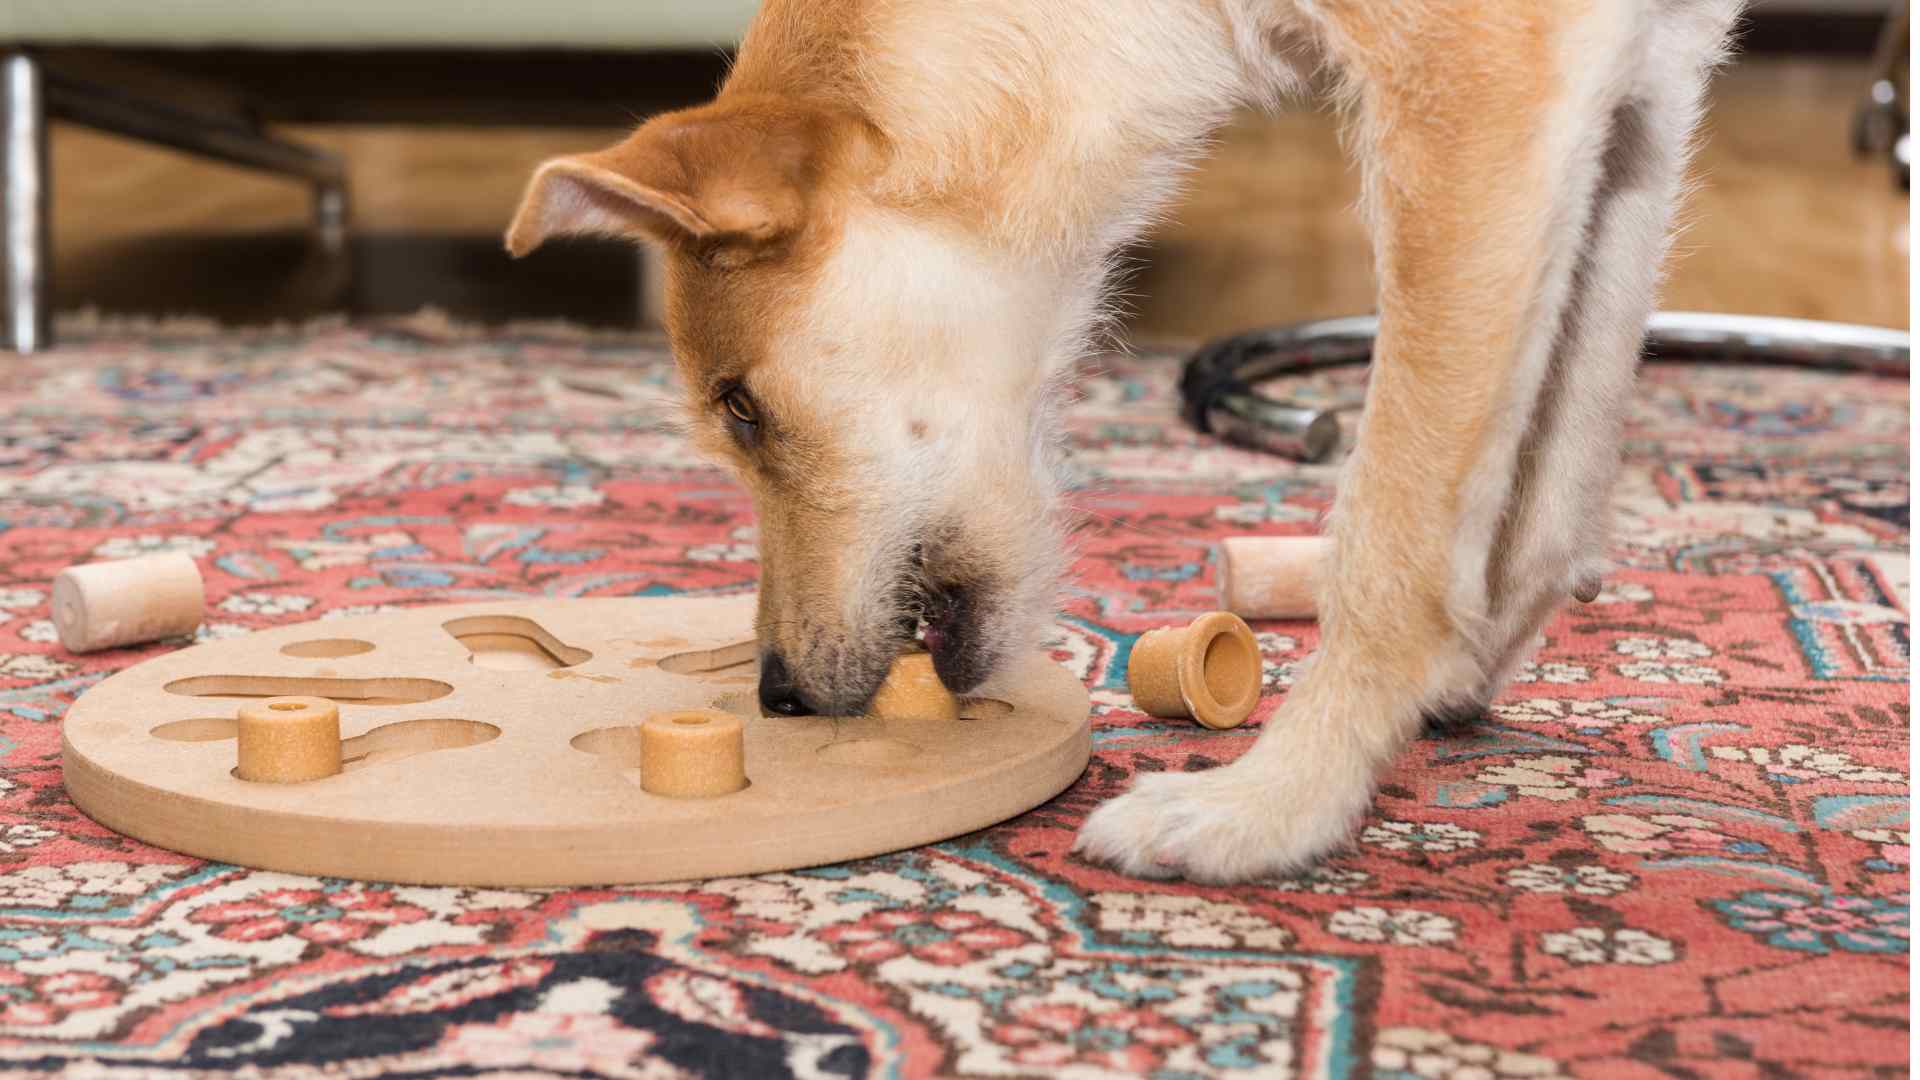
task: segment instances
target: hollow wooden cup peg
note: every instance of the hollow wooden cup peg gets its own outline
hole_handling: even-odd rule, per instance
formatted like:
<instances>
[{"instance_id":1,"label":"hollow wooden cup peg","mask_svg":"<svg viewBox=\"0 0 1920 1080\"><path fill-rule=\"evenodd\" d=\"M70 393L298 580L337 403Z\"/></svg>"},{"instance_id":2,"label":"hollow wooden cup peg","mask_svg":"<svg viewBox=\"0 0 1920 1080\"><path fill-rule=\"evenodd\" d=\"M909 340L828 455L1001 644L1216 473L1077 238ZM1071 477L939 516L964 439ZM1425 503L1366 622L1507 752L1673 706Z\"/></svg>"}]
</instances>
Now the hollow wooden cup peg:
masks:
<instances>
[{"instance_id":1,"label":"hollow wooden cup peg","mask_svg":"<svg viewBox=\"0 0 1920 1080\"><path fill-rule=\"evenodd\" d=\"M748 781L744 768L744 728L740 717L723 710L708 708L655 713L641 722L640 779L642 788L651 794L680 798L703 798L731 794L746 788Z\"/></svg>"},{"instance_id":2,"label":"hollow wooden cup peg","mask_svg":"<svg viewBox=\"0 0 1920 1080\"><path fill-rule=\"evenodd\" d=\"M1128 658L1128 682L1134 703L1145 712L1158 717L1192 717L1204 725L1216 729L1232 728L1245 720L1258 702L1262 680L1262 661L1257 643L1248 625L1231 612L1213 612L1199 617L1187 626L1155 629L1136 641Z\"/></svg>"},{"instance_id":3,"label":"hollow wooden cup peg","mask_svg":"<svg viewBox=\"0 0 1920 1080\"><path fill-rule=\"evenodd\" d=\"M331 700L319 697L298 696L270 698L245 704L238 709L237 766L234 774L241 780L271 783L301 783L336 775L343 770L338 706Z\"/></svg>"}]
</instances>

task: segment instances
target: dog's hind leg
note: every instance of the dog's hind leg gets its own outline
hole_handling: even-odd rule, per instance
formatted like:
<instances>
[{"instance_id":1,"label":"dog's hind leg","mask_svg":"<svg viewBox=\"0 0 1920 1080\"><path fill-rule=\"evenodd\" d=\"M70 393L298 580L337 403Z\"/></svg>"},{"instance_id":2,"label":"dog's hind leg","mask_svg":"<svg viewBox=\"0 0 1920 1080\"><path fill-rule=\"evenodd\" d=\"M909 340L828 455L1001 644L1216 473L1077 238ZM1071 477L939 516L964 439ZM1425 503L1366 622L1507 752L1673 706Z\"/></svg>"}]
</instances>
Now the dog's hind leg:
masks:
<instances>
[{"instance_id":1,"label":"dog's hind leg","mask_svg":"<svg viewBox=\"0 0 1920 1080\"><path fill-rule=\"evenodd\" d=\"M1361 429L1332 513L1333 557L1320 596L1322 648L1260 738L1237 762L1209 773L1141 776L1132 791L1098 809L1083 828L1078 849L1134 873L1223 881L1294 871L1346 838L1370 799L1374 777L1418 729L1421 716L1483 704L1518 660L1548 612L1598 568L1620 426L1703 82L1736 6L1733 0L1343 4L1328 0L1308 6L1350 79L1380 286L1381 326Z\"/></svg>"},{"instance_id":2,"label":"dog's hind leg","mask_svg":"<svg viewBox=\"0 0 1920 1080\"><path fill-rule=\"evenodd\" d=\"M1561 306L1545 379L1522 440L1517 467L1486 567L1489 614L1487 699L1501 688L1531 650L1537 628L1565 598L1564 582L1590 587L1604 576L1612 516L1610 495L1616 478L1621 424L1672 230L1690 139L1700 110L1703 85L1739 5L1733 0L1696 0L1672 5L1649 21L1623 93L1611 108L1599 180L1584 222L1566 301Z\"/></svg>"}]
</instances>

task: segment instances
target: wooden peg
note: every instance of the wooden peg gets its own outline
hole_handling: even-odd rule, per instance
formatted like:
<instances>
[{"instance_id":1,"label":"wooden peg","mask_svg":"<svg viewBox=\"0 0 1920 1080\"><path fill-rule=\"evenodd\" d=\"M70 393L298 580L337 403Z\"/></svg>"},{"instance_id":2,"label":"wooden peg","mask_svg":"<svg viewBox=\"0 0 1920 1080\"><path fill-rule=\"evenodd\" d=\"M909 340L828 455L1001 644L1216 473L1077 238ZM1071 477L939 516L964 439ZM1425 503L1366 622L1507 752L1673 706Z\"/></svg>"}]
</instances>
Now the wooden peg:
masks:
<instances>
[{"instance_id":1,"label":"wooden peg","mask_svg":"<svg viewBox=\"0 0 1920 1080\"><path fill-rule=\"evenodd\" d=\"M885 681L869 706L869 713L879 719L948 721L957 720L960 712L958 699L939 680L929 652L907 652L895 660Z\"/></svg>"},{"instance_id":2,"label":"wooden peg","mask_svg":"<svg viewBox=\"0 0 1920 1080\"><path fill-rule=\"evenodd\" d=\"M1262 659L1256 640L1247 624L1231 612L1214 612L1199 617L1187 626L1151 630L1136 641L1128 658L1128 682L1135 705L1151 715L1162 717L1190 716L1212 729L1232 728L1245 720L1258 702L1262 681Z\"/></svg>"},{"instance_id":3,"label":"wooden peg","mask_svg":"<svg viewBox=\"0 0 1920 1080\"><path fill-rule=\"evenodd\" d=\"M62 570L54 579L52 590L52 618L63 646L76 654L193 633L201 625L204 605L204 585L192 557L179 551L148 556L79 565Z\"/></svg>"},{"instance_id":4,"label":"wooden peg","mask_svg":"<svg viewBox=\"0 0 1920 1080\"><path fill-rule=\"evenodd\" d=\"M731 794L747 787L748 781L744 768L744 728L740 717L723 710L708 708L650 714L641 724L640 780L643 790L656 795L680 798L702 798Z\"/></svg>"},{"instance_id":5,"label":"wooden peg","mask_svg":"<svg viewBox=\"0 0 1920 1080\"><path fill-rule=\"evenodd\" d=\"M300 783L337 775L343 770L338 705L322 697L297 696L271 698L247 703L238 709L238 765L234 773L241 780L271 783Z\"/></svg>"},{"instance_id":6,"label":"wooden peg","mask_svg":"<svg viewBox=\"0 0 1920 1080\"><path fill-rule=\"evenodd\" d=\"M1317 617L1316 589L1320 570L1331 542L1322 536L1291 537L1251 536L1225 538L1221 543L1222 558L1218 569L1223 609L1247 619L1312 619Z\"/></svg>"}]
</instances>

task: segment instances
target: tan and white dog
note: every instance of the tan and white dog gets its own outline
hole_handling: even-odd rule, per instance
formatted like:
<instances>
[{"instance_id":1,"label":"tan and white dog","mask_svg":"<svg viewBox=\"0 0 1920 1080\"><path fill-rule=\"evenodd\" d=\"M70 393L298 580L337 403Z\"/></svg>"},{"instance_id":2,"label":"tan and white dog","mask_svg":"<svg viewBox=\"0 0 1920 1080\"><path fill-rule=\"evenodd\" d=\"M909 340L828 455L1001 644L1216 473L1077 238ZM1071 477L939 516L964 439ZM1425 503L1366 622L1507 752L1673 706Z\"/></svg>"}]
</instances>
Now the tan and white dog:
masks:
<instances>
[{"instance_id":1,"label":"tan and white dog","mask_svg":"<svg viewBox=\"0 0 1920 1080\"><path fill-rule=\"evenodd\" d=\"M1142 233L1232 109L1279 102L1325 70L1348 114L1378 275L1380 329L1359 437L1335 498L1318 656L1246 755L1210 773L1145 775L1086 822L1078 850L1131 872L1224 882L1295 870L1342 841L1368 806L1375 775L1433 713L1485 704L1521 661L1548 613L1602 569L1621 424L1707 78L1740 0L767 0L714 103L652 118L618 146L541 165L506 238L517 255L562 232L622 233L664 246L670 331L698 444L738 469L760 518L762 703L783 714L858 712L920 626L943 681L971 689L1049 624L1064 563L1054 417L1059 381L1104 319L1103 287L1116 251Z\"/></svg>"}]
</instances>

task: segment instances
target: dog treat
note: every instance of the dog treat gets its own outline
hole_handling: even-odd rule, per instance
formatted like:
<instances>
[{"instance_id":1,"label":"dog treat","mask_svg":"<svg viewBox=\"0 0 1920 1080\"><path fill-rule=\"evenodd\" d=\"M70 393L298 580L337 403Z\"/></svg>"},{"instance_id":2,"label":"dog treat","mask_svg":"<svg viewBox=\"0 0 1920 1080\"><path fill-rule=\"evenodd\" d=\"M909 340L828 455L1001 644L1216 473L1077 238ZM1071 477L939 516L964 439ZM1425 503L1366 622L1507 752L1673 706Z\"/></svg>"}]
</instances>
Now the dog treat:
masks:
<instances>
[{"instance_id":1,"label":"dog treat","mask_svg":"<svg viewBox=\"0 0 1920 1080\"><path fill-rule=\"evenodd\" d=\"M748 783L744 768L744 728L740 717L723 710L708 708L651 714L640 726L640 780L642 788L651 794L680 798L699 798L727 795L744 789Z\"/></svg>"},{"instance_id":2,"label":"dog treat","mask_svg":"<svg viewBox=\"0 0 1920 1080\"><path fill-rule=\"evenodd\" d=\"M1313 619L1318 614L1315 593L1319 567L1326 555L1329 539L1319 536L1291 537L1228 537L1221 542L1222 556L1219 573L1223 609L1248 619Z\"/></svg>"},{"instance_id":3,"label":"dog treat","mask_svg":"<svg viewBox=\"0 0 1920 1080\"><path fill-rule=\"evenodd\" d=\"M79 565L60 571L52 585L52 618L63 646L76 654L192 633L201 625L204 602L203 582L192 558L179 551L136 558Z\"/></svg>"},{"instance_id":4,"label":"dog treat","mask_svg":"<svg viewBox=\"0 0 1920 1080\"><path fill-rule=\"evenodd\" d=\"M880 719L901 720L957 720L959 716L959 701L940 681L934 668L931 655L926 652L908 652L896 658L886 678L869 707L870 714Z\"/></svg>"},{"instance_id":5,"label":"dog treat","mask_svg":"<svg viewBox=\"0 0 1920 1080\"><path fill-rule=\"evenodd\" d=\"M1221 611L1200 616L1187 626L1151 630L1136 641L1128 658L1128 683L1135 705L1152 716L1167 717L1190 716L1211 729L1232 728L1247 719L1259 699L1262 682L1262 660L1256 640L1247 624L1234 613Z\"/></svg>"},{"instance_id":6,"label":"dog treat","mask_svg":"<svg viewBox=\"0 0 1920 1080\"><path fill-rule=\"evenodd\" d=\"M327 698L306 696L270 698L242 705L238 711L238 766L234 773L241 780L271 783L300 783L336 775L343 770L338 706Z\"/></svg>"}]
</instances>

